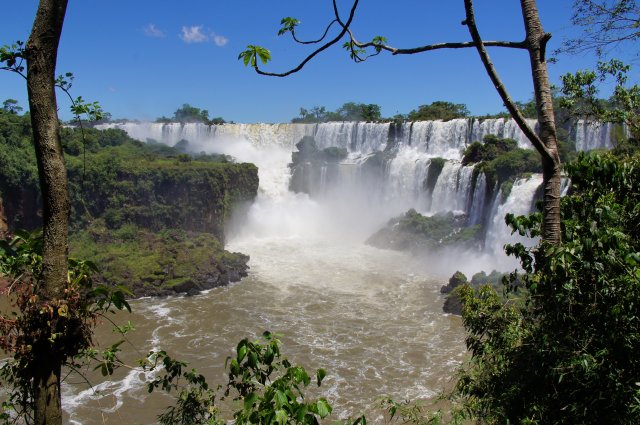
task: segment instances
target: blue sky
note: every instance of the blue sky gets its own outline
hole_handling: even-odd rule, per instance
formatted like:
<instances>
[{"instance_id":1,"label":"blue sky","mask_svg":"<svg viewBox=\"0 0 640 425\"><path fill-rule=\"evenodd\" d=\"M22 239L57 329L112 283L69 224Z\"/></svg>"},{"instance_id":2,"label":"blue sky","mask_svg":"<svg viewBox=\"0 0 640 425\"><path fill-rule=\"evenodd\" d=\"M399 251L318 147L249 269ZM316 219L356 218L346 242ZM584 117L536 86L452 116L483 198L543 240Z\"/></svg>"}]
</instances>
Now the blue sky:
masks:
<instances>
[{"instance_id":1,"label":"blue sky","mask_svg":"<svg viewBox=\"0 0 640 425\"><path fill-rule=\"evenodd\" d=\"M317 57L300 72L284 79L259 76L236 59L248 43L271 49L273 60L264 70L283 71L296 65L310 51L277 34L281 17L291 16L300 20L299 37L315 38L331 19L331 0L188 0L184 1L154 0L70 0L59 52L58 73L70 71L76 76L72 94L98 101L113 117L146 120L171 115L183 102L208 110L211 115L239 122L287 122L298 114L299 108L321 105L332 111L348 101L379 104L385 117L408 112L420 105L442 100L466 104L474 115L503 111L502 103L491 84L474 49L431 52L402 57L383 54L359 65L352 62L338 45ZM464 17L463 0L363 0L356 15L354 29L357 37L362 41L382 34L396 47L412 47L436 42L469 40L468 31L460 23ZM476 0L476 21L484 39L521 40L525 32L517 0ZM494 48L489 51L513 98L526 101L533 94L527 52ZM0 45L27 39L37 6L36 0L6 2L0 22ZM549 50L555 49L563 39L575 33L569 22L572 0L539 0L538 4L544 29L553 34ZM23 107L27 105L25 81L9 73L0 73L0 101L15 97ZM595 58L584 56L559 57L559 63L550 66L551 80L557 83L559 75L594 65ZM68 104L59 96L61 118L69 119ZM343 0L345 17L350 2Z\"/></svg>"}]
</instances>

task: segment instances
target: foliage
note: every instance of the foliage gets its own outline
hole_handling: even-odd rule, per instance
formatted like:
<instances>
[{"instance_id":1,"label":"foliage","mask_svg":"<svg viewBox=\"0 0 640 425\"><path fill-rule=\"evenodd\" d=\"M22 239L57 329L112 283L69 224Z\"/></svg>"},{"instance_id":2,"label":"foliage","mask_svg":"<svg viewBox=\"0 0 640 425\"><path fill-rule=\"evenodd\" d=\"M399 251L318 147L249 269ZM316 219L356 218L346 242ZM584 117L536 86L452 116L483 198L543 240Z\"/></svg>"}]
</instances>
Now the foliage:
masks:
<instances>
[{"instance_id":1,"label":"foliage","mask_svg":"<svg viewBox=\"0 0 640 425\"><path fill-rule=\"evenodd\" d=\"M13 357L0 368L0 379L8 391L7 399L3 404L4 411L0 415L2 423L13 423L20 418L30 424L34 408L33 401L35 357L45 354L49 360L73 367L89 359L98 360L102 355L93 348L92 333L98 319L103 313L130 308L125 299L127 292L124 288L116 288L93 284L92 275L98 270L93 262L69 259L69 275L62 291L52 298L45 299L39 295L40 275L42 271L42 232L29 233L20 231L10 240L0 241L0 281L4 281L2 292L10 302L10 308L0 313L0 348ZM102 360L100 366L105 366L105 374L111 374L117 359L113 354L119 343L108 349L109 355Z\"/></svg>"},{"instance_id":2,"label":"foliage","mask_svg":"<svg viewBox=\"0 0 640 425\"><path fill-rule=\"evenodd\" d=\"M440 292L444 294L449 293L459 286L469 283L466 276L461 271L456 271L450 278L447 285L442 286Z\"/></svg>"},{"instance_id":3,"label":"foliage","mask_svg":"<svg viewBox=\"0 0 640 425\"><path fill-rule=\"evenodd\" d=\"M13 114L18 114L24 109L18 105L18 101L14 99L6 99L3 103L3 107L2 109L6 112Z\"/></svg>"},{"instance_id":4,"label":"foliage","mask_svg":"<svg viewBox=\"0 0 640 425\"><path fill-rule=\"evenodd\" d=\"M534 150L518 148L516 142L511 139L502 139L492 135L487 135L484 139L484 143L474 142L466 148L463 154L462 164L467 165L473 163L479 163L474 169L475 174L484 173L487 180L487 186L493 188L497 182L501 184L508 180L512 181L516 178L526 173L537 172L541 172L542 168L538 154Z\"/></svg>"},{"instance_id":5,"label":"foliage","mask_svg":"<svg viewBox=\"0 0 640 425\"><path fill-rule=\"evenodd\" d=\"M413 121L441 120L446 121L458 118L464 118L469 116L469 112L465 104L457 104L445 101L435 101L428 105L420 105L417 110L412 110L408 115L408 120Z\"/></svg>"},{"instance_id":6,"label":"foliage","mask_svg":"<svg viewBox=\"0 0 640 425\"><path fill-rule=\"evenodd\" d=\"M166 227L177 227L197 231L211 231L221 238L224 221L230 216L232 205L253 199L258 187L257 170L252 164L231 164L227 156L199 154L186 161L183 151L188 147L183 143L173 147L157 143L142 143L128 137L124 131L116 129L100 130L89 128L62 128L61 135L68 171L72 208L71 217L74 228L95 218L104 218L109 226L117 228L128 222L136 223L148 229L157 230ZM40 226L40 219L37 215L39 186L36 163L32 145L29 116L0 112L0 196L14 200L6 207L10 228L26 227L32 229ZM217 212L210 215L200 214L204 210ZM32 205L32 208L21 208L21 204Z\"/></svg>"},{"instance_id":7,"label":"foliage","mask_svg":"<svg viewBox=\"0 0 640 425\"><path fill-rule=\"evenodd\" d=\"M503 139L493 135L486 135L483 140L483 144L477 141L468 146L463 153L462 164L467 165L473 163L478 163L484 161L490 161L495 159L500 155L517 149L517 142L512 139Z\"/></svg>"},{"instance_id":8,"label":"foliage","mask_svg":"<svg viewBox=\"0 0 640 425\"><path fill-rule=\"evenodd\" d=\"M519 244L507 248L507 252L518 257L523 267L522 283L527 290L526 303L505 302L489 286L476 290L467 287L462 294L464 302L463 320L468 333L467 344L472 353L471 364L462 371L457 386L458 394L464 399L469 413L485 423L578 423L589 424L612 423L638 423L640 419L640 361L635 354L640 350L640 323L637 306L640 301L640 244L637 236L640 224L640 157L621 159L608 154L582 155L566 168L572 181L572 194L562 199L562 246L527 248ZM508 217L509 225L521 234L540 235L541 214L527 217Z\"/></svg>"},{"instance_id":9,"label":"foliage","mask_svg":"<svg viewBox=\"0 0 640 425\"><path fill-rule=\"evenodd\" d=\"M197 122L204 123L209 125L214 124L223 124L226 122L222 117L209 118L209 111L192 106L189 104L184 104L175 111L173 117L171 118L162 117L157 119L156 122L173 122L188 123Z\"/></svg>"},{"instance_id":10,"label":"foliage","mask_svg":"<svg viewBox=\"0 0 640 425\"><path fill-rule=\"evenodd\" d=\"M574 74L567 74L561 77L563 84L562 91L566 96L563 100L562 104L576 115L594 119L603 122L613 122L626 124L635 138L640 137L640 86L636 84L628 86L628 74L631 67L614 58L608 62L599 62L596 71L579 71ZM597 98L598 84L606 81L613 78L615 85L613 94L607 102Z\"/></svg>"},{"instance_id":11,"label":"foliage","mask_svg":"<svg viewBox=\"0 0 640 425\"><path fill-rule=\"evenodd\" d=\"M101 275L95 278L101 282L129 287L135 296L169 295L179 293L193 293L235 281L246 274L248 258L244 255L226 251L219 240L212 234L172 229L153 232L130 223L111 229L106 227L103 220L95 220L82 230L75 231L70 238L70 249L71 253L101 265Z\"/></svg>"},{"instance_id":12,"label":"foliage","mask_svg":"<svg viewBox=\"0 0 640 425\"><path fill-rule=\"evenodd\" d=\"M0 186L0 195L4 193L7 187L18 189L23 185L30 186L37 184L38 178L37 171L37 167L33 151L31 127L28 115L20 115L0 109L0 174L2 178L0 181L4 182L4 188Z\"/></svg>"},{"instance_id":13,"label":"foliage","mask_svg":"<svg viewBox=\"0 0 640 425\"><path fill-rule=\"evenodd\" d=\"M377 247L389 249L418 251L423 249L434 250L452 246L467 248L477 244L481 235L481 229L480 225L466 227L466 216L457 216L452 213L438 214L431 216L425 216L411 209L403 215L393 218L381 229L369 238L366 243Z\"/></svg>"},{"instance_id":14,"label":"foliage","mask_svg":"<svg viewBox=\"0 0 640 425\"><path fill-rule=\"evenodd\" d=\"M559 52L579 53L589 51L595 51L598 56L603 56L624 44L636 42L640 36L638 29L638 22L640 18L640 7L636 0L574 0L572 22L576 26L581 27L583 31L578 38L567 40Z\"/></svg>"},{"instance_id":15,"label":"foliage","mask_svg":"<svg viewBox=\"0 0 640 425\"><path fill-rule=\"evenodd\" d=\"M389 417L387 423L397 421L404 424L425 425L437 425L444 423L443 416L441 411L433 411L426 409L418 403L408 401L400 402L394 400L390 398L383 398L380 402L380 406L387 411ZM463 419L460 415L456 414L450 418L449 424L454 425L459 424L461 419Z\"/></svg>"},{"instance_id":16,"label":"foliage","mask_svg":"<svg viewBox=\"0 0 640 425\"><path fill-rule=\"evenodd\" d=\"M292 123L312 123L334 121L381 121L382 119L380 106L375 104L368 104L351 102L347 102L333 112L329 111L323 106L315 106L309 110L304 108L300 108L300 116L292 119Z\"/></svg>"},{"instance_id":17,"label":"foliage","mask_svg":"<svg viewBox=\"0 0 640 425\"><path fill-rule=\"evenodd\" d=\"M347 102L338 109L337 113L342 117L344 121L377 121L381 120L381 110L379 105L373 104L365 104L361 103Z\"/></svg>"},{"instance_id":18,"label":"foliage","mask_svg":"<svg viewBox=\"0 0 640 425\"><path fill-rule=\"evenodd\" d=\"M280 342L276 336L268 332L263 332L263 342L244 339L238 343L235 356L227 358L228 382L220 399L231 398L239 403L240 408L233 413L233 422L239 424L317 424L331 413L332 408L325 398L314 400L306 399L303 390L311 384L312 379L303 367L294 365L281 355ZM216 394L209 387L204 377L193 370L185 371L186 364L171 358L162 352L152 354L151 361L146 367L155 368L161 363L167 373L150 382L147 389L151 392L159 388L167 392L178 390L177 404L168 408L159 417L160 424L222 424L227 422L215 406ZM326 371L318 369L315 375L315 382L319 388L326 375ZM366 423L361 417L353 424ZM185 384L180 384L180 379L184 379Z\"/></svg>"},{"instance_id":19,"label":"foliage","mask_svg":"<svg viewBox=\"0 0 640 425\"><path fill-rule=\"evenodd\" d=\"M245 66L257 67L257 58L259 58L262 63L265 64L271 60L271 54L269 50L259 46L252 45L248 45L246 50L240 53L238 57L239 60L242 59Z\"/></svg>"}]
</instances>

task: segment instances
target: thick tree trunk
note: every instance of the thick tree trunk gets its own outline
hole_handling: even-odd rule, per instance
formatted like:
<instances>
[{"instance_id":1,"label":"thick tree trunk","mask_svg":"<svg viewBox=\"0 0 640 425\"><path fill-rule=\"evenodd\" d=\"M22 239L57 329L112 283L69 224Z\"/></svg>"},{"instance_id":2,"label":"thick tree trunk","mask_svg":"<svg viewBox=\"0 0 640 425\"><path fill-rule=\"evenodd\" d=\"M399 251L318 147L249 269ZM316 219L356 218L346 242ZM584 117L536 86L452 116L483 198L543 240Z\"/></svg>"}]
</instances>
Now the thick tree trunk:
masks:
<instances>
[{"instance_id":1,"label":"thick tree trunk","mask_svg":"<svg viewBox=\"0 0 640 425\"><path fill-rule=\"evenodd\" d=\"M543 204L543 212L544 218L542 232L542 239L550 244L557 245L561 243L560 193L561 181L561 165L558 152L555 121L550 84L548 78L545 56L546 45L550 37L542 28L537 7L535 0L521 0L521 5L526 32L526 41L530 57L539 128L539 135L547 150L547 154L542 156L544 193Z\"/></svg>"},{"instance_id":2,"label":"thick tree trunk","mask_svg":"<svg viewBox=\"0 0 640 425\"><path fill-rule=\"evenodd\" d=\"M26 46L27 72L27 80L30 111L43 203L43 269L40 281L40 296L43 301L59 298L63 295L68 269L68 221L70 205L67 184L67 177L59 134L59 125L55 92L55 71L58 47L68 0L41 0L37 12L30 37ZM48 353L38 350L34 354L34 415L36 424L61 424L60 378L61 366L60 361L50 357Z\"/></svg>"}]
</instances>

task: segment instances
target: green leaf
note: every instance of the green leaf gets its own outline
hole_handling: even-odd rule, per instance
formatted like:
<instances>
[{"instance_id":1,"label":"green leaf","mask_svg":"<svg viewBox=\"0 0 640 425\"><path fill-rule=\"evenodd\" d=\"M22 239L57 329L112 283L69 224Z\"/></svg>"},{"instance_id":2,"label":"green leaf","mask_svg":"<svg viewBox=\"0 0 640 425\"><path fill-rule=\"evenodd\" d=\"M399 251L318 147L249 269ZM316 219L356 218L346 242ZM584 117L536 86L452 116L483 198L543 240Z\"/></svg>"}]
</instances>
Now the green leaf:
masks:
<instances>
[{"instance_id":1,"label":"green leaf","mask_svg":"<svg viewBox=\"0 0 640 425\"><path fill-rule=\"evenodd\" d=\"M285 393L280 390L276 390L275 395L276 407L279 407L287 405L289 400Z\"/></svg>"},{"instance_id":2,"label":"green leaf","mask_svg":"<svg viewBox=\"0 0 640 425\"><path fill-rule=\"evenodd\" d=\"M300 24L300 21L294 18L290 17L286 17L281 20L281 24L282 26L278 32L279 36L284 34L288 32L293 32L296 26Z\"/></svg>"},{"instance_id":3,"label":"green leaf","mask_svg":"<svg viewBox=\"0 0 640 425\"><path fill-rule=\"evenodd\" d=\"M254 393L251 393L245 397L244 402L244 409L247 411L252 409L254 404L256 403L259 398L258 394Z\"/></svg>"},{"instance_id":4,"label":"green leaf","mask_svg":"<svg viewBox=\"0 0 640 425\"><path fill-rule=\"evenodd\" d=\"M317 380L317 385L318 387L321 386L323 380L326 376L326 370L321 368L322 369L318 369L316 374Z\"/></svg>"},{"instance_id":5,"label":"green leaf","mask_svg":"<svg viewBox=\"0 0 640 425\"><path fill-rule=\"evenodd\" d=\"M324 418L330 414L332 410L332 408L330 404L325 400L327 399L321 399L316 402L316 404L317 414L322 418Z\"/></svg>"},{"instance_id":6,"label":"green leaf","mask_svg":"<svg viewBox=\"0 0 640 425\"><path fill-rule=\"evenodd\" d=\"M244 359L247 353L247 349L246 344L241 344L243 343L239 344L237 351L237 361L240 362Z\"/></svg>"},{"instance_id":7,"label":"green leaf","mask_svg":"<svg viewBox=\"0 0 640 425\"><path fill-rule=\"evenodd\" d=\"M281 409L277 409L275 413L275 419L277 423L283 425L287 423L288 416L286 412L287 411L285 411Z\"/></svg>"}]
</instances>

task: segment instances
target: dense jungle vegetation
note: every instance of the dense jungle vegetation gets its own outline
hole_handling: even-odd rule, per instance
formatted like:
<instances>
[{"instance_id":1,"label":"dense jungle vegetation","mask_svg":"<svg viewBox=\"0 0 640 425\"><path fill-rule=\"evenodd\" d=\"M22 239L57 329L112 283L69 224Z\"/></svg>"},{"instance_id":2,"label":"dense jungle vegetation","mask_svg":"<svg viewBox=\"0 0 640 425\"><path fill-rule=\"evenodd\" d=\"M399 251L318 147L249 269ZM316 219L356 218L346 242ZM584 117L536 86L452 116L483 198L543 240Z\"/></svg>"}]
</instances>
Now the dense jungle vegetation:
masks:
<instances>
[{"instance_id":1,"label":"dense jungle vegetation","mask_svg":"<svg viewBox=\"0 0 640 425\"><path fill-rule=\"evenodd\" d=\"M191 292L237 280L246 273L246 255L228 253L223 249L225 224L235 207L252 200L256 196L258 183L256 166L249 164L236 164L228 156L188 153L188 143L183 141L172 147L152 141L144 143L132 139L123 131L114 129L68 128L62 128L62 141L66 156L72 205L71 220L71 255L101 264L101 280L127 286L137 295L159 295L180 292ZM41 225L39 185L28 114L21 115L14 109L3 108L0 112L0 196L9 229L35 230Z\"/></svg>"}]
</instances>

